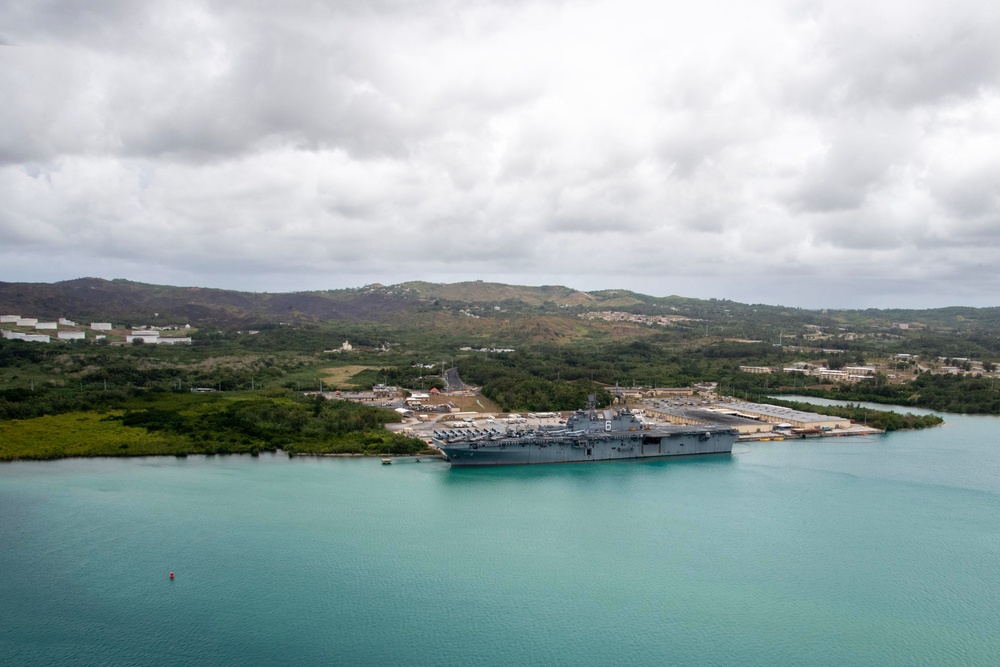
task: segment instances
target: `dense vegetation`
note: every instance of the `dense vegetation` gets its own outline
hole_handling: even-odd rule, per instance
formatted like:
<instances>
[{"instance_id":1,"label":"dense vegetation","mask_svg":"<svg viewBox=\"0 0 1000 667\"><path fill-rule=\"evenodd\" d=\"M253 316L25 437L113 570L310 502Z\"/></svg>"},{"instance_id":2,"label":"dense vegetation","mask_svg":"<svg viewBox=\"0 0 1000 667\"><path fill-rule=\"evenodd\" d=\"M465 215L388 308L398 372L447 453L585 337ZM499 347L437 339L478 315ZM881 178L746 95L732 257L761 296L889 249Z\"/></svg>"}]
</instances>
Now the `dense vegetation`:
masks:
<instances>
[{"instance_id":1,"label":"dense vegetation","mask_svg":"<svg viewBox=\"0 0 1000 667\"><path fill-rule=\"evenodd\" d=\"M117 409L100 412L70 412L31 419L0 421L0 460L57 458L68 456L116 456L251 453L281 450L290 453L327 454L415 454L427 449L422 441L385 430L382 424L401 420L397 412L348 402L305 397L287 390L272 390L260 395L232 397L222 395L157 392L129 397Z\"/></svg>"},{"instance_id":2,"label":"dense vegetation","mask_svg":"<svg viewBox=\"0 0 1000 667\"><path fill-rule=\"evenodd\" d=\"M1000 360L1000 309L949 308L925 311L816 311L728 301L649 296L622 290L583 292L556 286L530 288L489 283L442 285L427 283L281 295L178 288L89 279L50 286L0 283L0 310L54 318L61 316L150 325L194 323L192 346L54 343L50 345L0 340L0 424L7 458L25 457L24 443L32 442L36 456L265 451L403 451L420 443L400 440L377 425L396 418L396 414L355 412L353 407L312 403L299 392L319 388L360 389L381 382L413 389L443 388L442 369L452 367L504 410L559 410L583 407L590 393L606 405L616 385L688 386L700 382L717 382L721 393L757 401L770 394L798 393L970 413L1000 414L1000 390L991 378L926 373L917 364L953 364L968 369L976 359L988 373ZM749 374L740 370L743 365L783 368L798 361L835 368L891 359L886 374L852 385L818 385L796 373ZM217 395L191 394L193 386L223 390ZM514 352L482 352L476 348L515 348ZM338 351L345 339L355 348L349 354ZM910 355L908 362L892 358L898 353ZM608 312L631 316L602 319Z\"/></svg>"},{"instance_id":3,"label":"dense vegetation","mask_svg":"<svg viewBox=\"0 0 1000 667\"><path fill-rule=\"evenodd\" d=\"M518 354L504 354L489 358L482 356L466 358L460 364L461 376L467 381L481 386L483 395L497 403L504 412L534 410L540 411L569 410L586 407L589 394L594 394L599 405L607 405L612 398L605 387L581 375L587 370L551 364L545 368L542 355Z\"/></svg>"},{"instance_id":4,"label":"dense vegetation","mask_svg":"<svg viewBox=\"0 0 1000 667\"><path fill-rule=\"evenodd\" d=\"M700 345L680 345L670 336L653 336L646 340L574 346L535 345L512 353L488 355L469 355L458 360L458 367L463 378L482 387L483 393L506 409L542 410L574 409L585 405L587 394L596 393L599 404L608 404L611 387L640 385L665 387L684 386L706 381L719 382L728 392L747 397L764 394L772 388L802 386L801 377L752 375L739 371L739 366L750 362L781 364L797 357L815 358L815 354L794 356L771 345L757 344L746 345L722 341Z\"/></svg>"},{"instance_id":5,"label":"dense vegetation","mask_svg":"<svg viewBox=\"0 0 1000 667\"><path fill-rule=\"evenodd\" d=\"M803 389L796 392L820 397L852 401L862 401L924 408L946 412L973 414L1000 414L1000 385L991 378L973 376L923 373L907 384L891 384L874 379L851 385L843 385L827 389Z\"/></svg>"},{"instance_id":6,"label":"dense vegetation","mask_svg":"<svg viewBox=\"0 0 1000 667\"><path fill-rule=\"evenodd\" d=\"M889 431L908 429L921 429L939 425L944 421L941 417L934 415L915 415L911 413L902 414L891 411L875 410L852 404L832 406L770 398L766 402L798 410L846 418L871 427Z\"/></svg>"}]
</instances>

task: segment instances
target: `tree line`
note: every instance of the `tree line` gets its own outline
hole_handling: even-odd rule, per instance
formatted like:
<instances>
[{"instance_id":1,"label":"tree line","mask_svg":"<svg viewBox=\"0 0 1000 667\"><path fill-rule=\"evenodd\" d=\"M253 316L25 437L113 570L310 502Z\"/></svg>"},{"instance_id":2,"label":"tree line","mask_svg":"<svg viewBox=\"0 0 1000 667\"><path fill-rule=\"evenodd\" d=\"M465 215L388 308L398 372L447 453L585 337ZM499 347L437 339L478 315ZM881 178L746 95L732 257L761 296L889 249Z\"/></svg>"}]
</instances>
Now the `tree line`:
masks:
<instances>
[{"instance_id":1,"label":"tree line","mask_svg":"<svg viewBox=\"0 0 1000 667\"><path fill-rule=\"evenodd\" d=\"M893 384L874 378L851 385L843 384L831 389L821 390L804 390L804 394L850 401L860 401L916 407L947 412L970 414L1000 414L1000 384L993 379L980 376L922 373L906 384Z\"/></svg>"},{"instance_id":2,"label":"tree line","mask_svg":"<svg viewBox=\"0 0 1000 667\"><path fill-rule=\"evenodd\" d=\"M343 401L328 401L320 397L306 397L286 390L276 389L261 395L226 396L221 394L187 394L164 392L147 392L125 398L120 409L100 411L77 411L31 419L0 421L0 460L59 458L69 456L209 455L239 453L255 455L281 450L290 454L379 454L408 455L427 451L427 445L421 440L387 430L384 424L402 419L395 411Z\"/></svg>"},{"instance_id":3,"label":"tree line","mask_svg":"<svg viewBox=\"0 0 1000 667\"><path fill-rule=\"evenodd\" d=\"M910 429L921 429L939 425L945 421L937 415L915 415L911 413L902 414L892 411L876 410L859 406L855 404L839 405L823 405L780 399L768 398L768 403L802 411L810 412L846 418L861 424L887 431Z\"/></svg>"}]
</instances>

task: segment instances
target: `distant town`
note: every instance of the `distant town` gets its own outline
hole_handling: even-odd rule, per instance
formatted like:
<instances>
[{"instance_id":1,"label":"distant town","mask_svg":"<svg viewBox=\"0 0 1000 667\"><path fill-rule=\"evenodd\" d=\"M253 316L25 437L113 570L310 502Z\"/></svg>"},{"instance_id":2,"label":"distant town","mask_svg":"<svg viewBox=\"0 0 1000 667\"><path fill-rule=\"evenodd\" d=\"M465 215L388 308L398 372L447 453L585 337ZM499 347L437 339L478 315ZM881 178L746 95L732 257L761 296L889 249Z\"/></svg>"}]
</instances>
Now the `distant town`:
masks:
<instances>
[{"instance_id":1,"label":"distant town","mask_svg":"<svg viewBox=\"0 0 1000 667\"><path fill-rule=\"evenodd\" d=\"M190 344L192 339L188 334L192 331L190 325L141 326L127 328L115 327L111 322L93 322L86 324L80 324L68 318L59 318L54 321L42 321L37 318L11 314L0 316L0 335L6 339L40 343L85 341L110 344Z\"/></svg>"},{"instance_id":2,"label":"distant town","mask_svg":"<svg viewBox=\"0 0 1000 667\"><path fill-rule=\"evenodd\" d=\"M600 320L610 322L626 322L647 325L672 325L679 322L702 321L696 319L678 315L648 315L624 312L620 311L592 311L579 314L578 317L590 320Z\"/></svg>"},{"instance_id":3,"label":"distant town","mask_svg":"<svg viewBox=\"0 0 1000 667\"><path fill-rule=\"evenodd\" d=\"M830 368L822 364L802 361L779 367L743 365L739 366L740 371L752 374L769 374L784 373L812 377L824 382L853 383L883 375L890 382L905 381L920 373L932 373L958 375L981 375L987 377L995 377L997 368L994 364L962 357L948 357L942 356L930 358L904 353L892 355L890 360L863 365L844 366L837 368ZM832 355L842 354L842 350L823 350Z\"/></svg>"}]
</instances>

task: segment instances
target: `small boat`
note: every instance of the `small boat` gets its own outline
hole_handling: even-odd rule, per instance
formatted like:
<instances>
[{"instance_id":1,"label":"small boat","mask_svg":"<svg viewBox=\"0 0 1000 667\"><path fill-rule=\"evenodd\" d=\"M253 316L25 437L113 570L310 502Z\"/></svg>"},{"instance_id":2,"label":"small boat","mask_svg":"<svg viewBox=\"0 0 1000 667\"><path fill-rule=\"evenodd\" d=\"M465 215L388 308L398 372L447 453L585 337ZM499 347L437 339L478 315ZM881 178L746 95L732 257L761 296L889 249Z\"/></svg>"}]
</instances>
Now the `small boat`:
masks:
<instances>
[{"instance_id":1,"label":"small boat","mask_svg":"<svg viewBox=\"0 0 1000 667\"><path fill-rule=\"evenodd\" d=\"M392 463L392 458L388 456L384 456L380 459L383 465L388 465Z\"/></svg>"}]
</instances>

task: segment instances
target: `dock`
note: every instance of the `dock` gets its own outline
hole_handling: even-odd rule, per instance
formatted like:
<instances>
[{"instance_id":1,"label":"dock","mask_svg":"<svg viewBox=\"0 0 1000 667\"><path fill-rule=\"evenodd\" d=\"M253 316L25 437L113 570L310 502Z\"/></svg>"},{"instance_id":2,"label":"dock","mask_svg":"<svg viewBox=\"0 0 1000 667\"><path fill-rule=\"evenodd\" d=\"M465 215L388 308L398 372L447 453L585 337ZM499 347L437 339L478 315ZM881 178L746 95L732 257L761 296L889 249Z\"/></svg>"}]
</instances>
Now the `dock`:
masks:
<instances>
[{"instance_id":1,"label":"dock","mask_svg":"<svg viewBox=\"0 0 1000 667\"><path fill-rule=\"evenodd\" d=\"M383 457L383 463L385 463L385 459L389 459L391 463L418 463L422 461L437 460L446 461L447 459L443 454L436 453L432 454L427 454L408 456L399 456Z\"/></svg>"}]
</instances>

